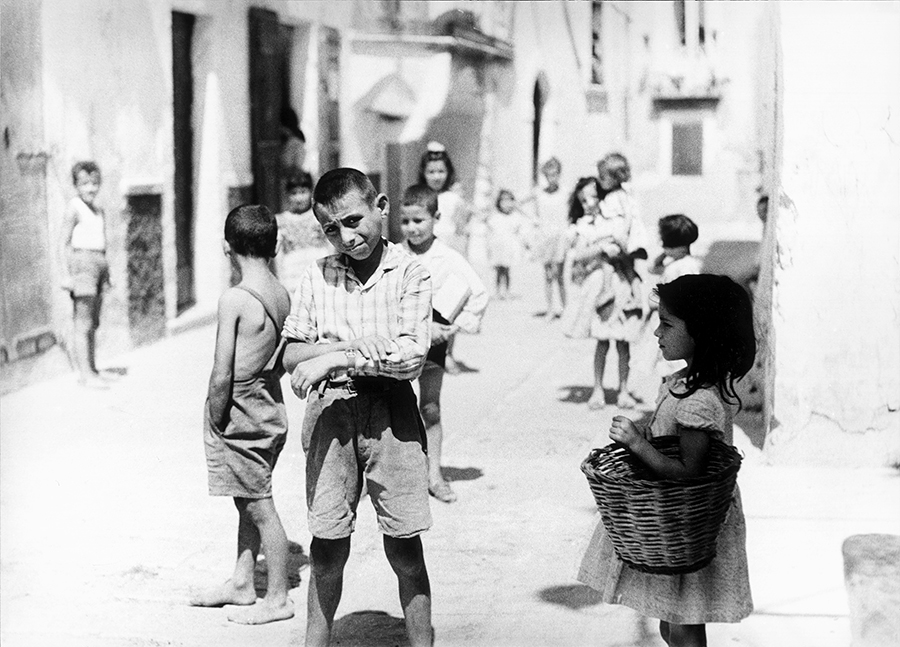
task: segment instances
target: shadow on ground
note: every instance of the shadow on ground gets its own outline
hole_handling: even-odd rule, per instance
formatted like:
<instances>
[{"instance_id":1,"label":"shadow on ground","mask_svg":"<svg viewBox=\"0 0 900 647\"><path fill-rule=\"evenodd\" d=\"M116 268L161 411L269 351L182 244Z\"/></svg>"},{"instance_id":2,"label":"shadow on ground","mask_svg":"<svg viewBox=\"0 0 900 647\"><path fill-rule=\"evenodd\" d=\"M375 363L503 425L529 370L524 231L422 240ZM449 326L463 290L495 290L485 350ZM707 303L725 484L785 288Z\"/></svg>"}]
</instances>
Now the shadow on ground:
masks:
<instances>
[{"instance_id":1,"label":"shadow on ground","mask_svg":"<svg viewBox=\"0 0 900 647\"><path fill-rule=\"evenodd\" d=\"M441 467L441 472L444 479L449 482L464 481L471 481L481 478L484 474L482 469L473 467L462 468L450 467Z\"/></svg>"},{"instance_id":2,"label":"shadow on ground","mask_svg":"<svg viewBox=\"0 0 900 647\"><path fill-rule=\"evenodd\" d=\"M403 618L396 618L382 611L367 610L351 613L335 620L333 627L331 645L345 647L407 647L409 643Z\"/></svg>"},{"instance_id":3,"label":"shadow on ground","mask_svg":"<svg viewBox=\"0 0 900 647\"><path fill-rule=\"evenodd\" d=\"M456 373L476 373L480 372L480 369L469 365L457 359L455 361L456 369Z\"/></svg>"},{"instance_id":4,"label":"shadow on ground","mask_svg":"<svg viewBox=\"0 0 900 647\"><path fill-rule=\"evenodd\" d=\"M299 586L301 581L301 571L308 567L309 563L309 559L305 552L304 548L299 544L289 540L288 545L288 583L289 589L293 589ZM261 555L257 563L254 573L254 586L259 597L264 597L268 586L268 572L265 558Z\"/></svg>"},{"instance_id":5,"label":"shadow on ground","mask_svg":"<svg viewBox=\"0 0 900 647\"><path fill-rule=\"evenodd\" d=\"M573 585L563 585L550 587L543 589L539 592L539 596L543 601L568 608L574 610L579 610L591 606L597 605L601 603L601 594L588 586L577 584Z\"/></svg>"}]
</instances>

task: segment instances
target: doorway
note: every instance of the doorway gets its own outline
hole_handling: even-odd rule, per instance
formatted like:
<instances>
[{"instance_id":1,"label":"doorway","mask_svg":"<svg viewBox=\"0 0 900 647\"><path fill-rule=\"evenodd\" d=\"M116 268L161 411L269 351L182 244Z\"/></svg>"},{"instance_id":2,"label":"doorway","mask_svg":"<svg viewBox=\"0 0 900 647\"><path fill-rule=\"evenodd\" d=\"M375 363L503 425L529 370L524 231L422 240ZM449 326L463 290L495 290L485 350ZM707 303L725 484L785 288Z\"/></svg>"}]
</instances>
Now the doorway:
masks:
<instances>
[{"instance_id":1,"label":"doorway","mask_svg":"<svg viewBox=\"0 0 900 647\"><path fill-rule=\"evenodd\" d=\"M172 18L173 87L174 182L174 207L177 289L177 313L179 314L196 303L194 280L194 203L193 180L193 119L194 85L192 59L192 47L195 21L194 15L173 11Z\"/></svg>"}]
</instances>

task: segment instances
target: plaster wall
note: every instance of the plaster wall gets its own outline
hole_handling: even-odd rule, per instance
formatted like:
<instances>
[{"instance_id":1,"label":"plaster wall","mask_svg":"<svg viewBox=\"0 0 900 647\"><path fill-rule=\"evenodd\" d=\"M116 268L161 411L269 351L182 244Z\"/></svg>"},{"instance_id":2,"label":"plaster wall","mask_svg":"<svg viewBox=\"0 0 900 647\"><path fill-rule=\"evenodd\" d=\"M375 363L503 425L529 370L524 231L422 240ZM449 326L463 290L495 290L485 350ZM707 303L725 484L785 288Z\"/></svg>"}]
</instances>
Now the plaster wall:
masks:
<instances>
[{"instance_id":1,"label":"plaster wall","mask_svg":"<svg viewBox=\"0 0 900 647\"><path fill-rule=\"evenodd\" d=\"M781 92L779 96L781 141L780 192L775 210L774 253L771 312L772 383L766 451L773 461L880 464L900 461L900 259L900 150L900 85L900 4L856 1L852 3L780 3Z\"/></svg>"},{"instance_id":2,"label":"plaster wall","mask_svg":"<svg viewBox=\"0 0 900 647\"><path fill-rule=\"evenodd\" d=\"M515 4L512 16L514 57L511 92L498 94L493 184L511 188L520 196L531 188L531 136L534 82L540 72L545 73L550 91L543 116L540 158L556 155L563 162L563 186L571 186L579 176L596 173L596 162L607 153L620 150L632 164L633 187L649 230L653 231L656 220L667 213L685 212L698 223L702 234L695 253L703 254L710 243L720 239L758 240L762 232L754 208L762 178L760 120L766 109L757 65L761 39L771 49L774 45L764 3L707 3L707 39L705 64L682 56L671 3L631 2L603 2L602 28L605 110L589 111L587 94L598 89L589 84L591 53L591 2L535 2ZM671 130L676 111L657 111L653 100L661 73L695 75L710 68L718 79L727 79L717 106L705 111L703 176L673 176L671 172Z\"/></svg>"}]
</instances>

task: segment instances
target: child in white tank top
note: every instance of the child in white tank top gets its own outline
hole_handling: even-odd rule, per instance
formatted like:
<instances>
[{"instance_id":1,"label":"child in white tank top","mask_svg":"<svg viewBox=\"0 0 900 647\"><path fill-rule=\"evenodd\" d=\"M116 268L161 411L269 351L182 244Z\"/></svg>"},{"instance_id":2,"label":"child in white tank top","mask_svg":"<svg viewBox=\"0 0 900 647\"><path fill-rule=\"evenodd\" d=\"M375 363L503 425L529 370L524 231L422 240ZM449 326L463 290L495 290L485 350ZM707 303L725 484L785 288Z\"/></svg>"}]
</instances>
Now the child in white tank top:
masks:
<instances>
[{"instance_id":1,"label":"child in white tank top","mask_svg":"<svg viewBox=\"0 0 900 647\"><path fill-rule=\"evenodd\" d=\"M94 202L101 183L100 169L93 161L76 162L72 170L72 177L78 196L71 199L66 208L61 232L64 263L67 273L63 278L62 285L70 294L73 301L74 336L72 345L73 359L79 374L79 384L95 388L108 388L108 383L97 369L95 359L95 339L102 303L102 294L109 281L109 269L105 253L106 247L104 211Z\"/></svg>"}]
</instances>

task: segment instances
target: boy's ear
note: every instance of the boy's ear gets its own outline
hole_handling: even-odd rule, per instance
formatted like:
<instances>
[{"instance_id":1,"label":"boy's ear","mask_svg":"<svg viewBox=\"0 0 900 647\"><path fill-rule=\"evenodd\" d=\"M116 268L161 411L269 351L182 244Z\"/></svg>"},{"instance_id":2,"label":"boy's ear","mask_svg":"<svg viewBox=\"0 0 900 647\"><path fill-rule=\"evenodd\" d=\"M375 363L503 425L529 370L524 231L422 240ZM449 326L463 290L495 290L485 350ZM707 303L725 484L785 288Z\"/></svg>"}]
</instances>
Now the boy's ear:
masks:
<instances>
[{"instance_id":1,"label":"boy's ear","mask_svg":"<svg viewBox=\"0 0 900 647\"><path fill-rule=\"evenodd\" d=\"M390 209L389 198L384 194L382 193L377 196L375 200L375 204L378 209L381 213L383 217L388 217Z\"/></svg>"},{"instance_id":2,"label":"boy's ear","mask_svg":"<svg viewBox=\"0 0 900 647\"><path fill-rule=\"evenodd\" d=\"M436 210L433 216L434 220L439 220L441 216L441 212L438 210Z\"/></svg>"},{"instance_id":3,"label":"boy's ear","mask_svg":"<svg viewBox=\"0 0 900 647\"><path fill-rule=\"evenodd\" d=\"M227 240L223 239L222 240L222 247L223 253L226 257L230 257L232 254L232 249L230 245Z\"/></svg>"}]
</instances>

